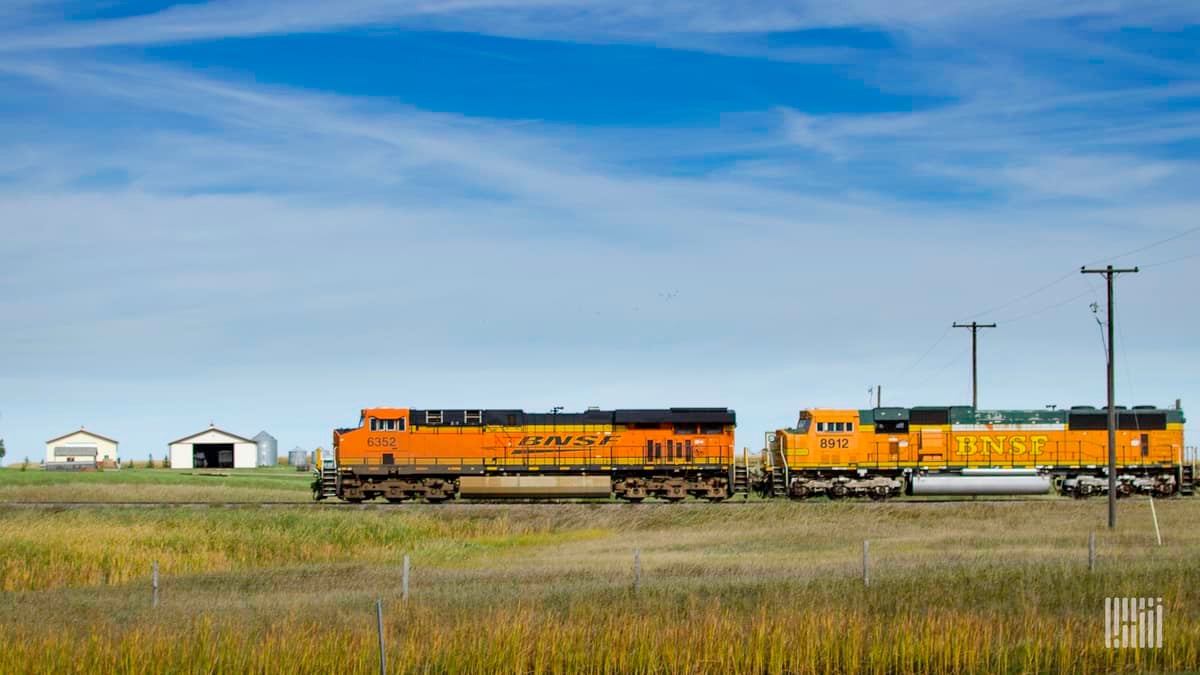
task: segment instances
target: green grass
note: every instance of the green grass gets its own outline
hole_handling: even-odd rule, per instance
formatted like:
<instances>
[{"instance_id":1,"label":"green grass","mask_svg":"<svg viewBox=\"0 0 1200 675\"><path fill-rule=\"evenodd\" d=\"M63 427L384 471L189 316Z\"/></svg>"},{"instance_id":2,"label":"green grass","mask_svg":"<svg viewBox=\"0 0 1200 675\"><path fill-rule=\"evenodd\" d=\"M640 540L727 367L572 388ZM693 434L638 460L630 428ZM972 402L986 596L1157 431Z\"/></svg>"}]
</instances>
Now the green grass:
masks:
<instances>
[{"instance_id":1,"label":"green grass","mask_svg":"<svg viewBox=\"0 0 1200 675\"><path fill-rule=\"evenodd\" d=\"M312 474L291 467L215 470L178 470L158 468L150 469L144 468L79 472L45 471L34 467L24 471L11 467L0 470L0 502L93 502L155 501L166 502L310 501Z\"/></svg>"},{"instance_id":2,"label":"green grass","mask_svg":"<svg viewBox=\"0 0 1200 675\"><path fill-rule=\"evenodd\" d=\"M0 625L9 638L0 654L0 672L377 672L373 600L385 599L388 653L392 672L645 672L802 673L1194 671L1200 667L1199 499L1156 502L1165 546L1155 547L1147 500L1121 503L1121 527L1113 534L1104 529L1105 503L1068 501L983 504L760 503L747 505L414 505L377 511L334 507L36 510L0 506ZM1102 599L1120 595L1162 597L1166 604L1165 649L1150 652L1104 650ZM400 561L405 552L413 556L412 599L400 604ZM159 560L162 575L160 607L150 608L150 565ZM871 539L871 585L861 582L862 539ZM632 550L641 550L642 589L632 593ZM1098 569L1087 572L1087 537L1097 532Z\"/></svg>"}]
</instances>

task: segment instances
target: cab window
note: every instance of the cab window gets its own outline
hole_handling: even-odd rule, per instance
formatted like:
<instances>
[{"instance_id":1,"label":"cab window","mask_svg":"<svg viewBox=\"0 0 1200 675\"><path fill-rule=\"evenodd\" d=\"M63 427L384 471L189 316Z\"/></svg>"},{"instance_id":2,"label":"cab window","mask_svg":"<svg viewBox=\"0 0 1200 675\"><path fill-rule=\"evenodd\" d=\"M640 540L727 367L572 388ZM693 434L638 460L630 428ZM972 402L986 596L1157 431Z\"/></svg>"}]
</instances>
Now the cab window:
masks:
<instances>
[{"instance_id":1,"label":"cab window","mask_svg":"<svg viewBox=\"0 0 1200 675\"><path fill-rule=\"evenodd\" d=\"M370 431L404 431L405 427L405 418L386 419L370 418Z\"/></svg>"}]
</instances>

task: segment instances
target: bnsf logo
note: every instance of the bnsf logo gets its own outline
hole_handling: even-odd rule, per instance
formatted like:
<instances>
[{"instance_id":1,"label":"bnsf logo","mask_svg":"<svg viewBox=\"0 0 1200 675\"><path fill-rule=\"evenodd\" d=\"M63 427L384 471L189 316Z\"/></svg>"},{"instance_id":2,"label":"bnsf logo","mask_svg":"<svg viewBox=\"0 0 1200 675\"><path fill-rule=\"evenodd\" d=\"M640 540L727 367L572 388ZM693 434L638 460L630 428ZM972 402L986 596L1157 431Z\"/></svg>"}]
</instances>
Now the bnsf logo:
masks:
<instances>
[{"instance_id":1,"label":"bnsf logo","mask_svg":"<svg viewBox=\"0 0 1200 675\"><path fill-rule=\"evenodd\" d=\"M1019 435L966 436L958 435L956 439L956 456L963 456L985 454L1038 455L1042 454L1049 438L1042 435L1027 436Z\"/></svg>"},{"instance_id":2,"label":"bnsf logo","mask_svg":"<svg viewBox=\"0 0 1200 675\"><path fill-rule=\"evenodd\" d=\"M577 447L608 446L616 443L620 436L616 435L584 434L585 435L549 436L525 436L518 443L518 447L536 447L540 448L551 447Z\"/></svg>"}]
</instances>

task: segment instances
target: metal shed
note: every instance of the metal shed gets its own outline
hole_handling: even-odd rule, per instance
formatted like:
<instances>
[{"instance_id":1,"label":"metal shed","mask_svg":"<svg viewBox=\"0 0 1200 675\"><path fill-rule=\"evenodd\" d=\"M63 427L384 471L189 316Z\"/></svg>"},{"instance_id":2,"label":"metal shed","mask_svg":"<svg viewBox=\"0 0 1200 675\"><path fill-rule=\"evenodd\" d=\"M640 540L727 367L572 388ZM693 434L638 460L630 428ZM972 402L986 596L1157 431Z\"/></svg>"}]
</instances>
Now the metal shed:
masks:
<instances>
[{"instance_id":1,"label":"metal shed","mask_svg":"<svg viewBox=\"0 0 1200 675\"><path fill-rule=\"evenodd\" d=\"M257 443L253 440L233 434L210 425L209 429L172 441L169 445L171 468L178 469L207 468L255 468L257 461Z\"/></svg>"},{"instance_id":2,"label":"metal shed","mask_svg":"<svg viewBox=\"0 0 1200 675\"><path fill-rule=\"evenodd\" d=\"M99 466L115 466L118 458L118 442L113 439L91 432L82 427L78 430L46 441L46 453L45 466L50 469L85 468L93 468Z\"/></svg>"}]
</instances>

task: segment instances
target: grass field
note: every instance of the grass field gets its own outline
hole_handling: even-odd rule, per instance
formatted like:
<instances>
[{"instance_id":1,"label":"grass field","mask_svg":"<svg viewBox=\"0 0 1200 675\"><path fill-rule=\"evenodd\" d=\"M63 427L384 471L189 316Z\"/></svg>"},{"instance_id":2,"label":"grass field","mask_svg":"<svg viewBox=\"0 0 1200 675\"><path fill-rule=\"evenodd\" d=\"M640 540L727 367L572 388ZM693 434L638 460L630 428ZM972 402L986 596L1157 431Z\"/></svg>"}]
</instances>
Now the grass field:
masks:
<instances>
[{"instance_id":1,"label":"grass field","mask_svg":"<svg viewBox=\"0 0 1200 675\"><path fill-rule=\"evenodd\" d=\"M33 467L23 471L18 467L0 468L0 502L74 502L78 501L129 502L300 502L311 501L311 473L298 471L292 467L216 470L176 470L161 468L150 469L140 466L134 469L76 472L55 472Z\"/></svg>"},{"instance_id":2,"label":"grass field","mask_svg":"<svg viewBox=\"0 0 1200 675\"><path fill-rule=\"evenodd\" d=\"M1147 500L1122 501L1121 527L1111 535L1104 527L1105 502L1058 501L936 504L758 503L743 505L414 505L378 510L326 507L143 509L114 507L50 510L0 506L0 623L8 640L0 655L0 672L379 672L373 601L384 599L387 653L391 672L642 672L803 673L1195 671L1200 668L1200 499L1156 502L1165 545L1156 548ZM1165 648L1151 651L1103 649L1104 596L1162 597L1166 605ZM400 560L407 551L413 557L412 596L406 607L400 601ZM160 606L151 608L150 569L156 559L162 572ZM871 539L871 584L862 585L862 539ZM1087 538L1097 531L1098 570L1087 571ZM632 551L641 550L641 593L632 592Z\"/></svg>"}]
</instances>

